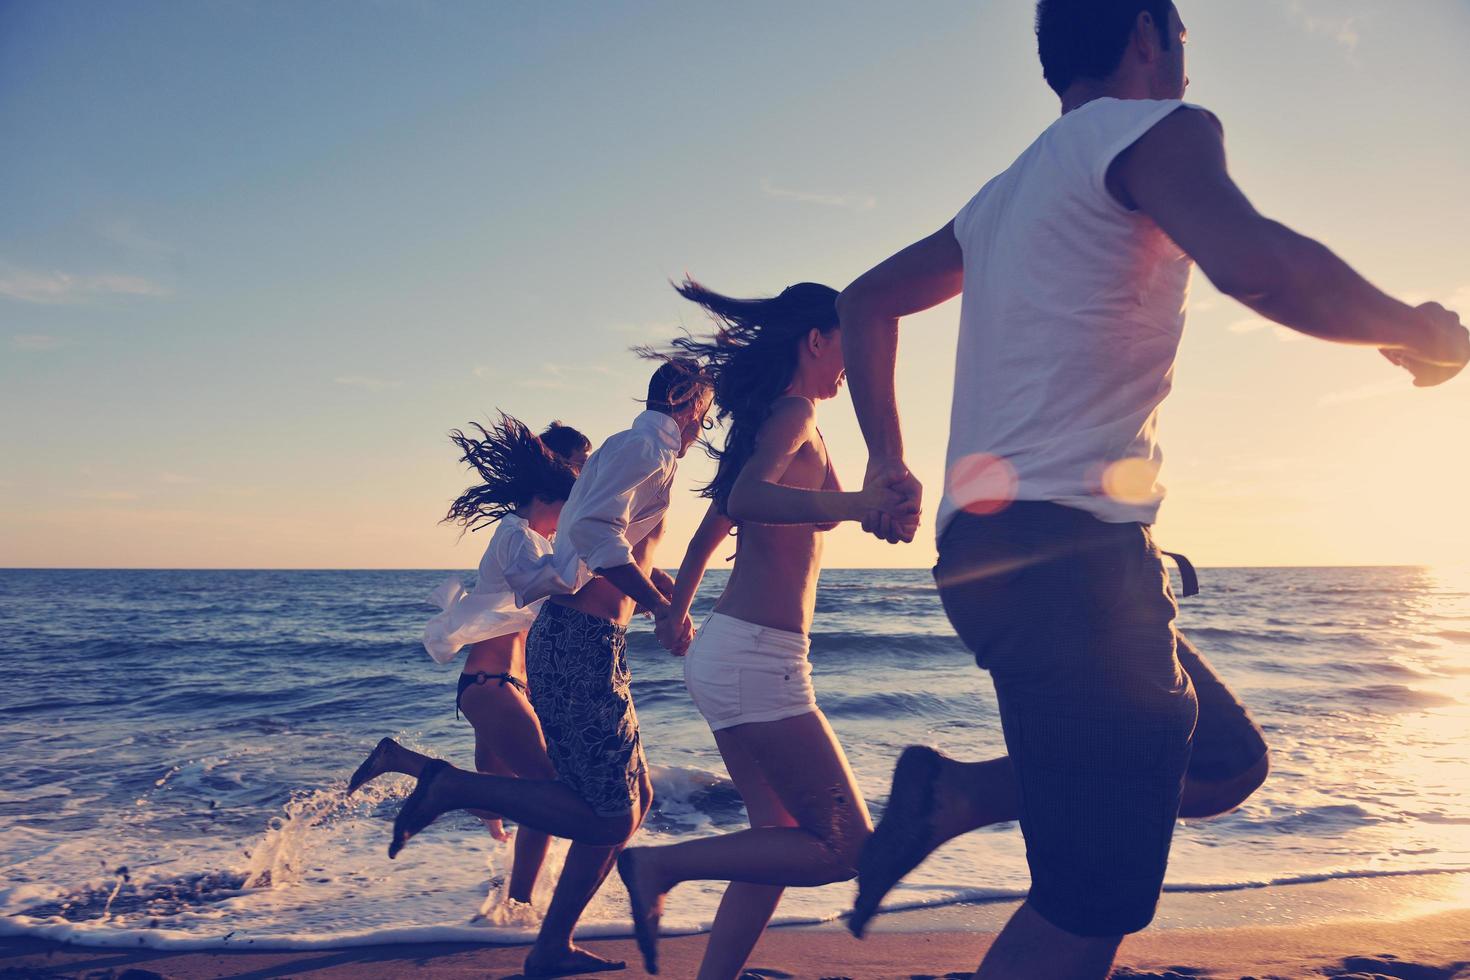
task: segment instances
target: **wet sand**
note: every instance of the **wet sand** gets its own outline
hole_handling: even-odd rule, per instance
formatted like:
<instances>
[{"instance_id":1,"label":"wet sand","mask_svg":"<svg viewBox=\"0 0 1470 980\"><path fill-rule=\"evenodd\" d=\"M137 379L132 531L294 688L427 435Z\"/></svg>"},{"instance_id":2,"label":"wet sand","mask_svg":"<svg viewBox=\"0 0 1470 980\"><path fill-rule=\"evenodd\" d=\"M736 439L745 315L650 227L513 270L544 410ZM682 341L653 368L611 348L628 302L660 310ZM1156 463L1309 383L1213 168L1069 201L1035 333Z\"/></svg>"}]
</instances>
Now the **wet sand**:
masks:
<instances>
[{"instance_id":1,"label":"wet sand","mask_svg":"<svg viewBox=\"0 0 1470 980\"><path fill-rule=\"evenodd\" d=\"M1470 907L1445 908L1445 901L1464 888L1459 874L1435 884L1393 881L1373 887L1335 882L1299 887L1290 906L1309 909L1287 925L1280 925L1281 889L1260 889L1228 894L1166 896L1158 927L1125 941L1115 976L1121 978L1377 978L1445 980L1470 977ZM231 978L238 980L295 977L376 980L395 978L517 978L527 947L462 944L405 944L302 951L196 950L88 948L29 938L0 939L0 978L51 977L128 980ZM771 929L758 947L748 967L754 977L871 980L942 980L969 976L1014 902L885 915L867 940L856 942L837 924ZM669 937L661 945L663 977L693 978L705 943L704 935ZM584 945L598 954L627 960L628 969L595 976L645 978L631 939L587 940ZM1186 924L1203 919L1261 923L1223 927ZM1343 903L1357 905L1359 918L1344 918ZM1391 904L1404 916L1392 917Z\"/></svg>"}]
</instances>

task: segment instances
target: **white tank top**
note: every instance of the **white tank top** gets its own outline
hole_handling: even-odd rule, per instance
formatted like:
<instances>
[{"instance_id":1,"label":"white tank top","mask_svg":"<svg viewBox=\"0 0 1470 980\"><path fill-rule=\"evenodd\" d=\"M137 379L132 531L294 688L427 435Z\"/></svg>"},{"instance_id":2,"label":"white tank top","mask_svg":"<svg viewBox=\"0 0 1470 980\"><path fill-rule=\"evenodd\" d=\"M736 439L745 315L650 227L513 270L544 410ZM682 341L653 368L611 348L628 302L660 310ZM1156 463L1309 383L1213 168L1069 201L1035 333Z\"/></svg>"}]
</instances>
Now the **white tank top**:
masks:
<instances>
[{"instance_id":1,"label":"white tank top","mask_svg":"<svg viewBox=\"0 0 1470 980\"><path fill-rule=\"evenodd\" d=\"M954 219L954 234L963 251L964 284L945 490L937 523L940 534L957 511L990 512L1007 500L1050 501L1085 510L1105 521L1153 523L1165 490L1156 480L1162 457L1156 438L1157 409L1170 390L1193 262L1146 215L1128 210L1107 191L1106 176L1113 159L1185 102L1105 99L1090 102L1060 117L1005 171L986 184Z\"/></svg>"}]
</instances>

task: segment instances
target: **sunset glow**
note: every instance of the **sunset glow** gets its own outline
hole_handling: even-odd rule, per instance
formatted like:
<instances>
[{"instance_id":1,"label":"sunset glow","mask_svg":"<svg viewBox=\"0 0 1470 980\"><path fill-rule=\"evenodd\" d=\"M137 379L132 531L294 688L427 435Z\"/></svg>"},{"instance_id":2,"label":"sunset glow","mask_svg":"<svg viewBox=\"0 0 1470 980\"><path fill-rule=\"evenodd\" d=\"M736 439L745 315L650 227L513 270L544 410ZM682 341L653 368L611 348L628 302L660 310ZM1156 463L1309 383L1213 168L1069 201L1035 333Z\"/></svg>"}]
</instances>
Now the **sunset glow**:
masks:
<instances>
[{"instance_id":1,"label":"sunset glow","mask_svg":"<svg viewBox=\"0 0 1470 980\"><path fill-rule=\"evenodd\" d=\"M627 348L708 327L666 284L686 272L727 292L763 294L804 279L842 286L882 256L944 223L986 177L1007 165L1057 110L1035 67L1027 4L941 3L918 34L898 7L862 3L840 18L780 6L791 37L826 36L822 47L778 43L759 24L677 7L632 29L610 11L581 11L577 32L539 11L534 43L515 25L524 12L492 5L449 17L431 6L378 9L360 21L364 48L349 58L289 41L331 31L324 12L296 8L291 30L232 13L119 9L117 26L41 3L14 14L0 44L0 79L27 96L0 103L6 133L33 152L7 160L0 256L0 410L12 423L0 435L0 564L18 566L285 567L470 567L483 543L436 523L465 481L444 433L502 408L536 425L560 417L601 440L631 420L648 369ZM1457 433L1470 414L1470 384L1419 391L1377 355L1276 331L1195 276L1183 349L1161 422L1165 500L1156 536L1205 565L1442 564L1466 559L1469 464ZM1445 124L1444 97L1470 89L1459 40L1470 35L1470 9L1449 0L1417 4L1412 19L1365 0L1252 0L1190 9L1190 96L1223 119L1234 173L1263 212L1319 237L1391 293L1470 310L1468 131ZM929 566L942 481L958 303L906 320L897 379L910 465L926 486L925 526L914 546L890 547L848 526L829 535L831 566ZM859 484L866 456L845 392L822 406L822 427L845 485ZM704 509L690 491L711 473L700 452L685 458L662 561L673 565ZM704 43L714 32L766 53L758 70L711 70ZM1148 473L1112 473L1110 493L1147 493ZM384 69L407 43L425 55L413 73ZM259 64L293 65L300 71L259 78ZM240 123L219 119L219 104L239 106ZM122 32L139 40L125 55L111 40ZM109 79L79 95L77 78Z\"/></svg>"}]
</instances>

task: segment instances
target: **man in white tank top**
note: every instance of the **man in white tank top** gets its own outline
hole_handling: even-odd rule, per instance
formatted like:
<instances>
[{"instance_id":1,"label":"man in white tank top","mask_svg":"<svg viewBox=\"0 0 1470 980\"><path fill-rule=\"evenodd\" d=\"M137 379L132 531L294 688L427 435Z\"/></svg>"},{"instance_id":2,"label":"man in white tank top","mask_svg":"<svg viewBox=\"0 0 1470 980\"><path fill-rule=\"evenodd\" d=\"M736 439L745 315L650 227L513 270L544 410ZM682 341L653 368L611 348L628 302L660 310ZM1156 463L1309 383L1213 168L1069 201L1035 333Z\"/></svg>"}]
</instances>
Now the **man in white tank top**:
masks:
<instances>
[{"instance_id":1,"label":"man in white tank top","mask_svg":"<svg viewBox=\"0 0 1470 980\"><path fill-rule=\"evenodd\" d=\"M1163 498L1156 416L1170 389L1192 267L1196 263L1220 290L1265 317L1315 338L1375 348L1423 387L1448 381L1470 358L1470 337L1456 315L1433 303L1413 308L1380 292L1324 247L1257 213L1227 173L1221 124L1210 112L1183 102L1185 26L1170 0L1040 0L1036 24L1043 74L1062 101L1062 115L939 230L863 274L838 299L851 392L870 452L869 479L890 482L917 499L922 488L905 466L893 382L899 319L963 293L950 439L939 519L938 585L951 621L994 681L1009 757L968 765L916 747L901 757L882 824L865 852L852 928L859 934L885 891L944 840L997 820L1021 820L1033 889L982 962L978 977L1107 977L1121 936L1145 927L1154 914L1176 815L1206 816L1234 809L1266 778L1266 745L1250 716L1173 624L1176 605L1149 529ZM912 540L915 529L876 515L864 527L888 541Z\"/></svg>"}]
</instances>

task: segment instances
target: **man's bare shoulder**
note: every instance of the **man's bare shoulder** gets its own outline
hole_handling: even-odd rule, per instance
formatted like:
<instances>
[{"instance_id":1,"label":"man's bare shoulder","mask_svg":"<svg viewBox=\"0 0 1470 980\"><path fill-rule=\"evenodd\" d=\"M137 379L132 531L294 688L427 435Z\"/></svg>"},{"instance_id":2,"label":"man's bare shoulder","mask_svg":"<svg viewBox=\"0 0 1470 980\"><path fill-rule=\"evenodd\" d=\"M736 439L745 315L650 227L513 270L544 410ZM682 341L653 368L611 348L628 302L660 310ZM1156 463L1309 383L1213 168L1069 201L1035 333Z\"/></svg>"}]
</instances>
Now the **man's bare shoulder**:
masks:
<instances>
[{"instance_id":1,"label":"man's bare shoulder","mask_svg":"<svg viewBox=\"0 0 1470 980\"><path fill-rule=\"evenodd\" d=\"M1130 209L1137 209L1135 189L1141 184L1176 174L1207 171L1224 167L1224 127L1214 112L1186 102L1167 115L1116 156L1107 172L1107 188L1117 200Z\"/></svg>"}]
</instances>

